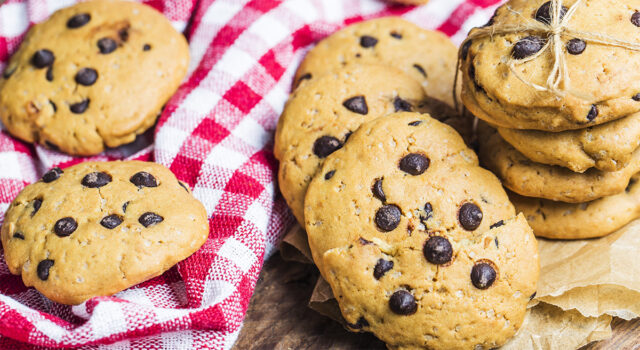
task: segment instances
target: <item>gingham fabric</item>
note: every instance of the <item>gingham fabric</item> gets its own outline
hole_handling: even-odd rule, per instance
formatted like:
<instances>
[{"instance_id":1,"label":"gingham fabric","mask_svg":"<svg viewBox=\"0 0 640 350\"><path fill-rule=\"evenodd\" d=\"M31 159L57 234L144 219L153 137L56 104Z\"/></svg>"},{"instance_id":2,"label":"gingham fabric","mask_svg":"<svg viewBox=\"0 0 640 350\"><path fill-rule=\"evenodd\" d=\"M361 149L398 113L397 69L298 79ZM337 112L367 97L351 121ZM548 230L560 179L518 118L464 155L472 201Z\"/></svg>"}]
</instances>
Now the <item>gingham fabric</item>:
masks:
<instances>
[{"instance_id":1,"label":"gingham fabric","mask_svg":"<svg viewBox=\"0 0 640 350\"><path fill-rule=\"evenodd\" d=\"M187 79L166 107L154 131L148 132L135 143L91 158L95 160L128 159L152 160L164 164L193 189L193 193L206 206L211 230L209 239L198 252L163 275L110 297L96 298L74 307L53 303L31 288L25 288L20 277L10 275L0 251L0 349L80 347L84 349L111 347L118 349L220 349L232 347L240 331L243 318L264 260L273 253L276 244L293 220L277 189L276 180L277 163L272 154L273 135L278 117L288 96L295 68L313 43L346 24L384 15L400 15L426 28L437 28L460 42L471 27L486 23L500 0L431 0L428 5L420 7L393 6L380 0L144 0L168 17L177 29L184 32L190 42L191 62ZM38 180L42 173L53 166L65 167L88 159L75 158L17 141L3 129L0 134L0 223L5 209L24 186ZM74 0L10 0L0 6L0 61L3 69L10 54L15 51L29 25L44 20L56 9L73 4Z\"/></svg>"}]
</instances>

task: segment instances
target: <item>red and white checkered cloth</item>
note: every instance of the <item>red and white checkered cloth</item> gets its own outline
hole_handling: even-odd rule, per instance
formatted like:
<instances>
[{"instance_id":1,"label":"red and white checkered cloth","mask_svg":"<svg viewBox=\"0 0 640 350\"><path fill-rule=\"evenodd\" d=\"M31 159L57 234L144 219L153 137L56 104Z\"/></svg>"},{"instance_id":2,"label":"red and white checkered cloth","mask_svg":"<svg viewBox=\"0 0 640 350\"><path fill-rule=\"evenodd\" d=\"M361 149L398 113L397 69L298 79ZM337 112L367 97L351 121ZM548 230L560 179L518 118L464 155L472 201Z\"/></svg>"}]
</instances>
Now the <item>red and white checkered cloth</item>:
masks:
<instances>
[{"instance_id":1,"label":"red and white checkered cloth","mask_svg":"<svg viewBox=\"0 0 640 350\"><path fill-rule=\"evenodd\" d=\"M278 117L288 96L294 71L306 51L313 43L346 24L383 15L400 15L426 28L436 28L450 35L459 43L471 27L485 23L501 0L433 0L423 7L392 6L380 0L143 0L167 16L178 30L184 31L190 43L191 59L188 78L166 107L154 132L148 132L135 143L91 158L95 160L130 159L154 160L170 168L178 178L192 186L194 195L206 206L211 230L209 239L198 252L163 275L110 297L96 298L74 307L53 303L31 288L25 288L20 278L9 273L0 249L0 349L13 349L43 347L59 348L64 347L101 348L109 344L116 349L216 349L231 348L239 333L243 318L264 260L273 252L279 239L293 220L277 189L276 180L277 163L272 153L273 134ZM13 138L2 127L0 134L0 222L11 201L28 184L37 180L43 172L54 166L65 167L88 159L75 158L21 142ZM29 25L44 20L56 9L73 4L75 0L8 0L0 9L0 71L18 46Z\"/></svg>"}]
</instances>

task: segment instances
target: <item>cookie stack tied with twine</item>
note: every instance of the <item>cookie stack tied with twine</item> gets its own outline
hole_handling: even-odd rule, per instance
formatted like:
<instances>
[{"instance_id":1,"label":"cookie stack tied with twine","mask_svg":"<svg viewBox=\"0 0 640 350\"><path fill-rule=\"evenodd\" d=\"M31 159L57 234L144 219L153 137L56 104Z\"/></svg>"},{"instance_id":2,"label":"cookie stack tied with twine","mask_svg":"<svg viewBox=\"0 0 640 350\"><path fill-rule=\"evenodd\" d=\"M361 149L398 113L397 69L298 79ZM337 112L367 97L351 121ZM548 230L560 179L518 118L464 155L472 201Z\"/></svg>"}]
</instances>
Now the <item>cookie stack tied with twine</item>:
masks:
<instances>
[{"instance_id":1,"label":"cookie stack tied with twine","mask_svg":"<svg viewBox=\"0 0 640 350\"><path fill-rule=\"evenodd\" d=\"M462 79L462 101L469 111L483 121L478 126L480 157L483 164L499 176L507 188L513 192L511 198L517 209L525 214L536 235L550 238L573 239L605 236L640 216L640 189L636 187L637 175L640 170L640 53L640 1L580 0L571 1L511 0L497 10L493 18L483 27L473 29L459 51Z\"/></svg>"}]
</instances>

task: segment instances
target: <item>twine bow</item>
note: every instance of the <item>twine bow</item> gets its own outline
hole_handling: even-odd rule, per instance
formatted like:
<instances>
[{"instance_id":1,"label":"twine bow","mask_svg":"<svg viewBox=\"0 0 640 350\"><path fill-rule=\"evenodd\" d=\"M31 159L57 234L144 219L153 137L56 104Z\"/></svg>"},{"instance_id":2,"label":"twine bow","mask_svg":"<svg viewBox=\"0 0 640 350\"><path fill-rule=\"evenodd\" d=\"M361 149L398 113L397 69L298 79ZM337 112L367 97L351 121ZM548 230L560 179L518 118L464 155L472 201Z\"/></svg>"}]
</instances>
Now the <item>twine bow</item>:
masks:
<instances>
[{"instance_id":1,"label":"twine bow","mask_svg":"<svg viewBox=\"0 0 640 350\"><path fill-rule=\"evenodd\" d=\"M550 23L543 23L525 16L509 7L508 10L523 18L525 24L513 25L499 25L477 28L465 40L462 44L462 48L469 42L475 39L489 36L525 32L533 32L546 37L546 42L542 48L534 54L525 58L519 59L510 56L506 62L509 69L522 83L538 91L550 92L558 97L563 97L570 89L570 82L567 65L566 53L563 47L562 36L570 36L588 42L623 48L635 51L640 51L640 44L617 39L604 34L576 30L569 27L568 23L584 0L577 0L562 17L563 8L561 0L551 0L550 15ZM525 63L534 60L546 52L548 50L552 50L554 64L544 86L536 84L527 80L515 69L516 65ZM454 100L457 104L456 90L459 72L457 70L454 85ZM462 50L461 48L458 61L462 60ZM579 93L571 92L578 97Z\"/></svg>"}]
</instances>

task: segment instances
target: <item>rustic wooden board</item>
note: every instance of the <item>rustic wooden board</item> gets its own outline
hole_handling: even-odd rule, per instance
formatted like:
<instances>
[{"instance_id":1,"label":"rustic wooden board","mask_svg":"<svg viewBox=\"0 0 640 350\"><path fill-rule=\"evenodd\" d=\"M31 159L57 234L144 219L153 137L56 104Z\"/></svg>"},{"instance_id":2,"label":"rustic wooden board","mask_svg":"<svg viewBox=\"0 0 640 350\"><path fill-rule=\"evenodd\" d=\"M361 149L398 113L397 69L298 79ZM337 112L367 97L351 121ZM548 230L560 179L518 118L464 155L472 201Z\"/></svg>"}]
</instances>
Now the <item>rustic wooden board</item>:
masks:
<instances>
[{"instance_id":1,"label":"rustic wooden board","mask_svg":"<svg viewBox=\"0 0 640 350\"><path fill-rule=\"evenodd\" d=\"M340 325L308 308L307 304L318 276L315 266L282 260L278 253L264 265L244 322L244 326L233 350L258 349L359 349L382 350L386 348L382 342L370 334L348 332ZM601 350L605 349L640 350L640 319L628 322L616 318L613 323L614 334L610 340L587 346L582 350Z\"/></svg>"}]
</instances>

